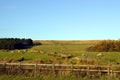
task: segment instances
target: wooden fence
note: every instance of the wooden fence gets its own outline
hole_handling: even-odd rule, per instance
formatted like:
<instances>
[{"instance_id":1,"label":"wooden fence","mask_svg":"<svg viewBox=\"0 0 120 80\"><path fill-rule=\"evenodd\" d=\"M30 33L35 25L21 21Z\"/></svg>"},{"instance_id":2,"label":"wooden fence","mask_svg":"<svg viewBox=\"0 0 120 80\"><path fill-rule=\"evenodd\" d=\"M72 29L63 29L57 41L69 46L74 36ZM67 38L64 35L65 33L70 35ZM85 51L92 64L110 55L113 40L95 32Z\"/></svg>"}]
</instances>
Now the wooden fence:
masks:
<instances>
[{"instance_id":1,"label":"wooden fence","mask_svg":"<svg viewBox=\"0 0 120 80\"><path fill-rule=\"evenodd\" d=\"M41 75L39 74L46 75L50 75L48 74L52 75L50 74L62 76L64 75L65 76L71 75L74 76L78 76L79 78L79 76L83 77L88 76L92 76L97 77L95 76L100 76L104 75L114 77L120 77L120 65L75 65L69 64L71 65L63 64L35 64L19 63L0 63L0 74L15 75L19 75L32 76Z\"/></svg>"}]
</instances>

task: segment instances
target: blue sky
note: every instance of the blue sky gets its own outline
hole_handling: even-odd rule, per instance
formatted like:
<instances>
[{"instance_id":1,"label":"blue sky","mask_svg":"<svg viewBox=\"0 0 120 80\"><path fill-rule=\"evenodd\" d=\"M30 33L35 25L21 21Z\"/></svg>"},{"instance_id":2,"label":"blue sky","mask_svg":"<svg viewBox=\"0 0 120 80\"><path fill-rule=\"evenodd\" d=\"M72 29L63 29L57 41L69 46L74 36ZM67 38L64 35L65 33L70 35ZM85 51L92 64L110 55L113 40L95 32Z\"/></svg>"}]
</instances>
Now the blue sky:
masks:
<instances>
[{"instance_id":1,"label":"blue sky","mask_svg":"<svg viewBox=\"0 0 120 80\"><path fill-rule=\"evenodd\" d=\"M120 0L0 0L0 37L2 38L6 37L31 38L35 40L84 40L113 39L120 39L120 29L119 31L120 25Z\"/></svg>"}]
</instances>

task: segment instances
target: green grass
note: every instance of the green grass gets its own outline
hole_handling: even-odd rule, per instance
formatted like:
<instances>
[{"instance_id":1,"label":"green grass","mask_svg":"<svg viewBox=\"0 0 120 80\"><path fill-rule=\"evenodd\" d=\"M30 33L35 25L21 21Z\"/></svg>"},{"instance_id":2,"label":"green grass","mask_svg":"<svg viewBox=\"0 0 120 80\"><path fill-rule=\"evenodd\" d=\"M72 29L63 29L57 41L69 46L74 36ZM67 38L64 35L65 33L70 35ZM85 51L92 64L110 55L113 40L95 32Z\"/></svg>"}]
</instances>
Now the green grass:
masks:
<instances>
[{"instance_id":1,"label":"green grass","mask_svg":"<svg viewBox=\"0 0 120 80\"><path fill-rule=\"evenodd\" d=\"M0 80L119 80L119 78L114 78L106 76L96 77L98 78L92 77L94 78L86 77L80 77L66 76L60 76L46 75L48 76L39 75L35 77L30 77L22 76L18 75L20 76L12 75L0 75Z\"/></svg>"},{"instance_id":2,"label":"green grass","mask_svg":"<svg viewBox=\"0 0 120 80\"><path fill-rule=\"evenodd\" d=\"M28 52L13 52L13 53L10 51L4 51L0 50L0 61L2 62L3 59L10 59L8 58L16 59L20 59L18 58L23 57L26 59L22 62L24 63L24 62L28 63L31 62L35 62L35 61L40 59L44 61L50 60L53 59L51 60L56 60L64 63L68 63L72 61L74 63L76 63L76 60L72 60L72 59L67 60L62 58L60 58L53 56L49 56L48 53L56 52L58 54L69 54L73 56L74 57L79 57L80 59L89 60L87 61L94 60L96 61L96 64L110 64L114 65L115 64L120 63L120 52L103 52L102 51L103 55L102 57L97 57L96 55L100 52L86 52L85 49L90 46L91 46L91 43L89 42L76 44L76 42L74 45L69 43L65 44L61 43L63 44L58 43L60 44L56 43L58 42L53 42L52 45L48 43L46 43L50 45L43 44L45 45L43 45L35 46L29 49ZM51 75L45 76L39 75L36 77L28 78L24 76L4 75L0 75L0 80L120 80L117 78L111 78L104 76L103 76L99 78L91 78L87 77L81 78L82 77L77 77L67 76L69 77L64 76L60 77L61 76L49 76ZM42 53L30 52L29 51L29 50L34 51L42 51ZM83 52L85 55L85 57L82 56ZM93 45L93 42L92 43Z\"/></svg>"},{"instance_id":3,"label":"green grass","mask_svg":"<svg viewBox=\"0 0 120 80\"><path fill-rule=\"evenodd\" d=\"M25 62L31 62L35 60L40 59L45 60L45 61L50 59L54 57L50 56L46 55L48 54L37 54L28 52L22 53L18 53L4 52L0 51L0 59L10 59L8 58L13 59L17 59L21 57L24 57L25 59L24 63Z\"/></svg>"},{"instance_id":4,"label":"green grass","mask_svg":"<svg viewBox=\"0 0 120 80\"><path fill-rule=\"evenodd\" d=\"M72 60L72 59L67 60L62 58L59 58L55 56L49 56L48 53L56 52L58 54L69 54L73 56L73 57L77 57L81 59L87 60L90 61L88 60L92 60L96 61L97 64L115 64L120 63L120 52L103 52L102 51L103 55L102 57L97 57L96 55L100 52L86 52L85 49L90 46L92 45L90 43L88 44L87 45L88 41L87 42L87 43L84 42L84 44L80 43L82 44L58 44L55 42L54 42L55 44L49 45L51 44L47 45L45 44L43 45L35 46L29 49L28 52L23 52L25 53L21 52L19 53L17 52L11 53L11 51L0 51L0 59L8 59L10 58L17 59L21 57L23 57L26 59L22 62L33 62L40 59L44 61L51 60L55 60L65 63L63 62L67 63L67 62L69 63L73 61L75 64L76 60ZM36 51L42 51L42 53L29 52L29 50ZM86 57L83 58L82 54L84 53Z\"/></svg>"},{"instance_id":5,"label":"green grass","mask_svg":"<svg viewBox=\"0 0 120 80\"><path fill-rule=\"evenodd\" d=\"M39 50L39 49L45 52L55 52L68 53L72 52L72 53L76 52L80 53L78 52L84 52L87 46L88 47L90 45L42 45L40 46L36 46L31 49L34 49Z\"/></svg>"},{"instance_id":6,"label":"green grass","mask_svg":"<svg viewBox=\"0 0 120 80\"><path fill-rule=\"evenodd\" d=\"M46 45L36 46L31 49L39 49L45 52L46 53L53 52L57 52L58 54L61 53L66 54L70 54L76 57L76 56L80 58L84 57L82 56L83 52L87 57L86 58L87 60L91 59L95 59L98 63L99 64L107 64L112 63L110 64L115 64L120 62L120 57L119 59L120 55L120 52L103 52L102 51L103 55L102 57L97 57L97 54L101 52L86 52L85 49L91 45L85 45L81 44L83 45Z\"/></svg>"}]
</instances>

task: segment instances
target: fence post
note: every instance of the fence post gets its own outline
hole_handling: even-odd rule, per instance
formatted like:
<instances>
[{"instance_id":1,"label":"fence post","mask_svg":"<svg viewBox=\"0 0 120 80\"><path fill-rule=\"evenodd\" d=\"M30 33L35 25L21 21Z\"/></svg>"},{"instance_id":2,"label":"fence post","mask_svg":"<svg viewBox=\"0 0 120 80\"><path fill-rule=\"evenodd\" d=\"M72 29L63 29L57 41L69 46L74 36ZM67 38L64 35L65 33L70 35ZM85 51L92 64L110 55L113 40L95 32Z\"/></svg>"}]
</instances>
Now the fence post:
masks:
<instances>
[{"instance_id":1,"label":"fence post","mask_svg":"<svg viewBox=\"0 0 120 80\"><path fill-rule=\"evenodd\" d=\"M108 65L108 76L110 76L110 65Z\"/></svg>"},{"instance_id":2,"label":"fence post","mask_svg":"<svg viewBox=\"0 0 120 80\"><path fill-rule=\"evenodd\" d=\"M34 76L35 78L37 74L37 63L33 66L35 67Z\"/></svg>"},{"instance_id":3,"label":"fence post","mask_svg":"<svg viewBox=\"0 0 120 80\"><path fill-rule=\"evenodd\" d=\"M55 75L55 63L54 65L53 63L52 68L53 75Z\"/></svg>"},{"instance_id":4,"label":"fence post","mask_svg":"<svg viewBox=\"0 0 120 80\"><path fill-rule=\"evenodd\" d=\"M102 68L101 67L103 66L97 66L100 67L99 70L99 78L102 74L102 70L101 72Z\"/></svg>"},{"instance_id":5,"label":"fence post","mask_svg":"<svg viewBox=\"0 0 120 80\"><path fill-rule=\"evenodd\" d=\"M89 77L89 73L90 69L89 65L87 65L87 74Z\"/></svg>"},{"instance_id":6,"label":"fence post","mask_svg":"<svg viewBox=\"0 0 120 80\"><path fill-rule=\"evenodd\" d=\"M21 61L19 65L20 69L22 68L22 63Z\"/></svg>"},{"instance_id":7,"label":"fence post","mask_svg":"<svg viewBox=\"0 0 120 80\"><path fill-rule=\"evenodd\" d=\"M21 74L22 73L21 69L22 71L21 67L21 63L20 61L19 65L18 69L19 67L18 72L19 70L18 74Z\"/></svg>"},{"instance_id":8,"label":"fence post","mask_svg":"<svg viewBox=\"0 0 120 80\"><path fill-rule=\"evenodd\" d=\"M19 66L21 66L21 62L20 61Z\"/></svg>"},{"instance_id":9,"label":"fence post","mask_svg":"<svg viewBox=\"0 0 120 80\"><path fill-rule=\"evenodd\" d=\"M71 71L70 75L72 76L73 70L73 64L71 64Z\"/></svg>"},{"instance_id":10,"label":"fence post","mask_svg":"<svg viewBox=\"0 0 120 80\"><path fill-rule=\"evenodd\" d=\"M4 63L4 72L6 75L6 63Z\"/></svg>"}]
</instances>

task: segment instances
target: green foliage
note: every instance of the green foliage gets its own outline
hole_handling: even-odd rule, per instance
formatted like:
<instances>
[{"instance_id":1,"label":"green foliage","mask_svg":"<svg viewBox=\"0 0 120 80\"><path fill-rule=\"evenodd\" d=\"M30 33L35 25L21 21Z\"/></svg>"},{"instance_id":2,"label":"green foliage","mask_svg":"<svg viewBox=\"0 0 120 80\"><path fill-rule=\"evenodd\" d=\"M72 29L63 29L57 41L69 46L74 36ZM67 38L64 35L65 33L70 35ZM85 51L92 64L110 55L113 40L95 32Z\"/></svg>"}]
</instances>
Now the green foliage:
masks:
<instances>
[{"instance_id":1,"label":"green foliage","mask_svg":"<svg viewBox=\"0 0 120 80\"><path fill-rule=\"evenodd\" d=\"M32 40L30 39L26 39L12 38L0 38L0 49L6 49L10 50L17 49L23 49L29 47L27 46L32 46L33 44Z\"/></svg>"},{"instance_id":2,"label":"green foliage","mask_svg":"<svg viewBox=\"0 0 120 80\"><path fill-rule=\"evenodd\" d=\"M99 42L93 46L88 47L86 50L89 51L91 51L94 52L92 51L97 52L114 52L112 51L116 52L120 52L120 41L118 40L104 40Z\"/></svg>"}]
</instances>

